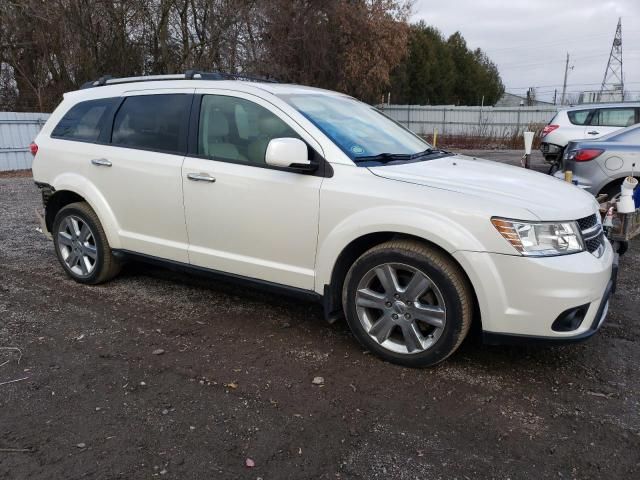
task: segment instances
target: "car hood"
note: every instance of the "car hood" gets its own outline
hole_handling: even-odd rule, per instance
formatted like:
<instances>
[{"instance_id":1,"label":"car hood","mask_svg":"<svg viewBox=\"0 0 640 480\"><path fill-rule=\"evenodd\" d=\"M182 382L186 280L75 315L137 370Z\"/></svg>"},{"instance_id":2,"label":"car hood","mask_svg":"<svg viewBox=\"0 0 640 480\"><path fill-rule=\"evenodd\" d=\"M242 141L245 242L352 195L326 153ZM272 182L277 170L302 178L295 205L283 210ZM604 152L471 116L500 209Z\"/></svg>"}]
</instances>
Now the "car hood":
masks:
<instances>
[{"instance_id":1,"label":"car hood","mask_svg":"<svg viewBox=\"0 0 640 480\"><path fill-rule=\"evenodd\" d=\"M510 165L461 155L456 155L430 160L370 167L370 171L375 175L392 180L402 181L479 197L488 200L530 211L537 218L544 221L559 220L574 220L593 214L596 210L595 198L580 188L545 174Z\"/></svg>"}]
</instances>

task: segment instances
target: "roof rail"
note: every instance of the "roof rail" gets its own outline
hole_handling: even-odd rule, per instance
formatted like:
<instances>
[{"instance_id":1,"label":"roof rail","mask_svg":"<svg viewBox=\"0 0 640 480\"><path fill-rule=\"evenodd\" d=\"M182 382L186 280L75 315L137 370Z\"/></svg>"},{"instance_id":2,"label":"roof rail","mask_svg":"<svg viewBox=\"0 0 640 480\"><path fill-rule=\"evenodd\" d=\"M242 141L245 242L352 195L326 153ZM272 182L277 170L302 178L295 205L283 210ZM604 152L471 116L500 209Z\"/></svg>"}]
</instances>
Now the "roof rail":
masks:
<instances>
[{"instance_id":1,"label":"roof rail","mask_svg":"<svg viewBox=\"0 0 640 480\"><path fill-rule=\"evenodd\" d=\"M196 70L188 70L182 74L153 75L130 77L114 78L109 75L104 75L97 80L84 83L80 88L84 89L116 84L133 83L151 81L186 80L233 80L253 82L279 83L275 80L263 77L240 74L227 73L223 72L204 72Z\"/></svg>"}]
</instances>

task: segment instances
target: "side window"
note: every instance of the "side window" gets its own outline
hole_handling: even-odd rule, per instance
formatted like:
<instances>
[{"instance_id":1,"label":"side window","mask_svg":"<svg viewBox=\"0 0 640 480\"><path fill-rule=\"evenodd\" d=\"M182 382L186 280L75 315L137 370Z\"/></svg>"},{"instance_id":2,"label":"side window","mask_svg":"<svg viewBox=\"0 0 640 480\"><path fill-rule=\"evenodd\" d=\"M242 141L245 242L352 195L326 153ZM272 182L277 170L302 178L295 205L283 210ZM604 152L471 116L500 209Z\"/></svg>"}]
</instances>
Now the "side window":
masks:
<instances>
[{"instance_id":1,"label":"side window","mask_svg":"<svg viewBox=\"0 0 640 480\"><path fill-rule=\"evenodd\" d=\"M271 139L288 137L301 138L287 124L267 109L252 102L244 99L234 97L218 95L205 95L202 99L199 122L198 145L198 155L209 158L258 165L265 165L265 155L267 146Z\"/></svg>"},{"instance_id":2,"label":"side window","mask_svg":"<svg viewBox=\"0 0 640 480\"><path fill-rule=\"evenodd\" d=\"M594 125L601 126L624 127L632 125L635 123L635 108L610 108L608 109L599 109L592 119L591 124Z\"/></svg>"},{"instance_id":3,"label":"side window","mask_svg":"<svg viewBox=\"0 0 640 480\"><path fill-rule=\"evenodd\" d=\"M586 125L587 120L590 113L594 110L578 110L574 111L568 111L567 114L569 119L572 124L577 125Z\"/></svg>"},{"instance_id":4,"label":"side window","mask_svg":"<svg viewBox=\"0 0 640 480\"><path fill-rule=\"evenodd\" d=\"M188 118L192 96L188 94L158 94L156 95L148 95L130 96L126 98L115 116L111 141L112 145L171 153L186 154L186 140L188 125Z\"/></svg>"},{"instance_id":5,"label":"side window","mask_svg":"<svg viewBox=\"0 0 640 480\"><path fill-rule=\"evenodd\" d=\"M93 142L97 141L104 121L111 107L115 105L118 99L114 98L107 98L81 102L72 107L62 118L52 131L51 136L55 138Z\"/></svg>"}]
</instances>

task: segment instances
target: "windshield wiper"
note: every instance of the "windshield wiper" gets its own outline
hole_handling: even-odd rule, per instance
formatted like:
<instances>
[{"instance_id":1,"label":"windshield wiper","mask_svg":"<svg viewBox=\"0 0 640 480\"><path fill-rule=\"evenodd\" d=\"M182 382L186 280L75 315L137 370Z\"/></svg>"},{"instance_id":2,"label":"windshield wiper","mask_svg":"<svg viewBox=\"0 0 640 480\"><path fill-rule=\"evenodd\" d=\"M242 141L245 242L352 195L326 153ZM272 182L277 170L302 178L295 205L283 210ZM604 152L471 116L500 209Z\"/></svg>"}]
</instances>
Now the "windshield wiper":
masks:
<instances>
[{"instance_id":1,"label":"windshield wiper","mask_svg":"<svg viewBox=\"0 0 640 480\"><path fill-rule=\"evenodd\" d=\"M437 154L446 154L450 153L443 150L431 148L427 148L426 150L413 154L383 153L377 155L356 157L354 160L355 163L374 162L388 163L392 161L406 161L415 160L424 157Z\"/></svg>"},{"instance_id":2,"label":"windshield wiper","mask_svg":"<svg viewBox=\"0 0 640 480\"><path fill-rule=\"evenodd\" d=\"M399 154L389 153L385 152L377 155L365 156L356 157L354 160L355 163L374 162L379 162L386 163L391 161L402 160L411 160L411 154Z\"/></svg>"},{"instance_id":3,"label":"windshield wiper","mask_svg":"<svg viewBox=\"0 0 640 480\"><path fill-rule=\"evenodd\" d=\"M421 152L411 155L411 160L421 158L425 156L436 155L448 155L452 153L450 152L442 149L434 148L427 148L427 149Z\"/></svg>"}]
</instances>

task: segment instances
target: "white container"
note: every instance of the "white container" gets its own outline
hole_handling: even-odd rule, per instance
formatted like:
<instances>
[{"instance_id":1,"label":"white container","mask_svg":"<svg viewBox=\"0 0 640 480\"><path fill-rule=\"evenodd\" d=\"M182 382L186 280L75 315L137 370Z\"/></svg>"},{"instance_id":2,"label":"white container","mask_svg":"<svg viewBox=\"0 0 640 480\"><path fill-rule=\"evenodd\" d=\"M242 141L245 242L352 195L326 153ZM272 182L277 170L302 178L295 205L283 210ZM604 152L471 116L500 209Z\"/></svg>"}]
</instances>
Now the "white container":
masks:
<instances>
[{"instance_id":1,"label":"white container","mask_svg":"<svg viewBox=\"0 0 640 480\"><path fill-rule=\"evenodd\" d=\"M621 187L621 193L620 198L617 205L617 211L620 213L633 213L635 210L635 203L633 197L633 190L637 187L638 183L637 179L633 177L626 177Z\"/></svg>"},{"instance_id":2,"label":"white container","mask_svg":"<svg viewBox=\"0 0 640 480\"><path fill-rule=\"evenodd\" d=\"M530 155L532 150L532 145L534 137L534 132L527 131L523 134L524 136L525 154Z\"/></svg>"}]
</instances>

